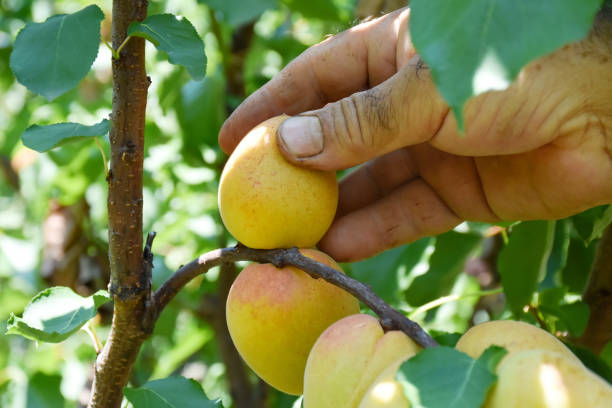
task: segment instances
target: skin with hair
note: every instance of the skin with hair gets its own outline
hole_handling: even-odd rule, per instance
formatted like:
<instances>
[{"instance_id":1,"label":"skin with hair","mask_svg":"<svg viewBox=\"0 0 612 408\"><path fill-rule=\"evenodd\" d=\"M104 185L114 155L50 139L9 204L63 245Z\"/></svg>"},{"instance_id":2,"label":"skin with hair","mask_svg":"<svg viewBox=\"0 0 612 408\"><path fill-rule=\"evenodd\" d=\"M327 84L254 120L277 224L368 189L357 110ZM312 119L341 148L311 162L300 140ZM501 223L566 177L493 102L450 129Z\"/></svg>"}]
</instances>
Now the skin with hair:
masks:
<instances>
[{"instance_id":1,"label":"skin with hair","mask_svg":"<svg viewBox=\"0 0 612 408\"><path fill-rule=\"evenodd\" d=\"M612 32L610 24L604 21L584 40L566 46L529 64L506 91L491 91L470 99L465 108L465 134L460 136L453 116L437 91L427 69L423 67L409 37L409 9L402 9L348 30L308 49L238 107L221 129L219 144L229 154L245 134L258 123L282 113L294 115L279 128L278 144L287 160L304 167L323 170L337 170L362 165L341 181L338 209L334 223L318 245L339 261L350 261L368 257L388 248L447 231L465 220L492 222L507 220L557 219L612 201L612 54L608 42Z\"/></svg>"}]
</instances>

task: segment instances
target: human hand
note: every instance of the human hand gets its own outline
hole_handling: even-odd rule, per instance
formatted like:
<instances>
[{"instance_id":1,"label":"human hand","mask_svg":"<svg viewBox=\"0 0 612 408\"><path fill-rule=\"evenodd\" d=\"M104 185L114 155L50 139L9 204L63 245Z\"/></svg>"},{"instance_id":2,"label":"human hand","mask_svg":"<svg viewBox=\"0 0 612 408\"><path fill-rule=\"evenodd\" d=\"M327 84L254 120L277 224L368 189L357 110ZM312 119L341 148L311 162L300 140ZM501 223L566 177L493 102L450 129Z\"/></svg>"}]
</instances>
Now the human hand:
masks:
<instances>
[{"instance_id":1,"label":"human hand","mask_svg":"<svg viewBox=\"0 0 612 408\"><path fill-rule=\"evenodd\" d=\"M493 222L505 220L553 219L571 215L596 205L612 202L612 52L606 42L612 37L611 24L600 27L599 33L530 63L507 90L486 93L472 99L464 106L465 132L460 136L453 116L439 94L410 41L408 29L409 9L403 9L355 27L308 49L268 83L244 101L225 123L220 133L220 145L229 154L249 129L268 118L283 113L294 115L308 111L285 121L279 130L279 144L287 159L301 166L325 170L339 170L365 163L342 180L337 218L318 246L336 259L343 261L365 258L385 249L449 230L464 220Z\"/></svg>"}]
</instances>

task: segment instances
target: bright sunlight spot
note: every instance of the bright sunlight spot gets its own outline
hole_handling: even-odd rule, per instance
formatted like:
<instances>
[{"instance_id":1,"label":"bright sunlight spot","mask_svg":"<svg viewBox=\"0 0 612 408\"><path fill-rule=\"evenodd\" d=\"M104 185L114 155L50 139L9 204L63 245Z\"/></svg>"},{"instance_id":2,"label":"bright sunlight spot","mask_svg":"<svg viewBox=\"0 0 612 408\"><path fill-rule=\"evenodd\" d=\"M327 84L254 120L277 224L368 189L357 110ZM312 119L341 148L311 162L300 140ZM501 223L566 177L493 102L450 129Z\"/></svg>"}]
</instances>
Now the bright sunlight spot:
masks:
<instances>
[{"instance_id":1,"label":"bright sunlight spot","mask_svg":"<svg viewBox=\"0 0 612 408\"><path fill-rule=\"evenodd\" d=\"M548 364L543 364L540 368L539 379L540 377L540 388L543 394L543 398L547 406L561 408L566 408L570 406L569 402L568 393L558 369L554 365Z\"/></svg>"},{"instance_id":2,"label":"bright sunlight spot","mask_svg":"<svg viewBox=\"0 0 612 408\"><path fill-rule=\"evenodd\" d=\"M510 83L508 79L508 74L503 64L493 50L489 49L486 54L480 65L476 71L473 80L473 90L474 94L479 94L491 90L502 90L507 88Z\"/></svg>"},{"instance_id":3,"label":"bright sunlight spot","mask_svg":"<svg viewBox=\"0 0 612 408\"><path fill-rule=\"evenodd\" d=\"M392 400L395 396L398 391L398 384L394 381L385 381L379 383L372 389L371 396L374 401L381 403L386 403Z\"/></svg>"}]
</instances>

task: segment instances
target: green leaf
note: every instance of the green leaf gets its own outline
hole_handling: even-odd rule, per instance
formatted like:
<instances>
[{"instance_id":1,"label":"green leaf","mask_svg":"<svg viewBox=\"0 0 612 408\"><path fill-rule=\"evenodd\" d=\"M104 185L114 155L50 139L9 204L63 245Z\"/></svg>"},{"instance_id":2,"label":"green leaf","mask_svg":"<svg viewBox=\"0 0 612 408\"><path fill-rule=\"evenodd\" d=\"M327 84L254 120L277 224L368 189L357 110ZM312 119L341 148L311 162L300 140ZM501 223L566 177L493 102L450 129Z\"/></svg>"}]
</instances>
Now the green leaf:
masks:
<instances>
[{"instance_id":1,"label":"green leaf","mask_svg":"<svg viewBox=\"0 0 612 408\"><path fill-rule=\"evenodd\" d=\"M580 239L572 237L569 245L567 262L561 273L561 281L563 285L567 286L570 292L582 294L586 286L594 260L597 246L597 241L593 241L585 247L584 241Z\"/></svg>"},{"instance_id":2,"label":"green leaf","mask_svg":"<svg viewBox=\"0 0 612 408\"><path fill-rule=\"evenodd\" d=\"M605 363L611 367L612 367L612 341L609 341L603 348L600 354L600 358L604 361L607 362Z\"/></svg>"},{"instance_id":3,"label":"green leaf","mask_svg":"<svg viewBox=\"0 0 612 408\"><path fill-rule=\"evenodd\" d=\"M39 152L44 152L63 144L89 137L103 136L109 133L110 123L106 118L99 123L89 126L71 122L54 124L45 126L33 125L28 127L22 135L23 144L28 147Z\"/></svg>"},{"instance_id":4,"label":"green leaf","mask_svg":"<svg viewBox=\"0 0 612 408\"><path fill-rule=\"evenodd\" d=\"M204 163L201 152L204 146L216 147L218 133L226 117L225 106L225 82L220 72L208 76L202 81L189 81L180 88L180 100L176 109L177 117L182 129L183 141L181 152L184 158L190 165L200 166Z\"/></svg>"},{"instance_id":5,"label":"green leaf","mask_svg":"<svg viewBox=\"0 0 612 408\"><path fill-rule=\"evenodd\" d=\"M36 295L26 307L22 319L12 314L8 321L7 334L16 334L37 341L56 343L63 341L78 330L97 314L97 308L111 300L109 293L101 290L90 296L85 298L77 294L67 287L57 287L47 288Z\"/></svg>"},{"instance_id":6,"label":"green leaf","mask_svg":"<svg viewBox=\"0 0 612 408\"><path fill-rule=\"evenodd\" d=\"M433 78L441 94L453 111L460 129L463 128L463 106L470 97L491 90L505 89L527 63L539 57L554 51L563 45L581 39L589 33L596 13L601 6L602 0L568 0L546 1L521 0L509 1L483 0L448 0L442 1L414 0L410 2L411 8L410 30L412 41L421 56L431 69Z\"/></svg>"},{"instance_id":7,"label":"green leaf","mask_svg":"<svg viewBox=\"0 0 612 408\"><path fill-rule=\"evenodd\" d=\"M198 1L204 3L214 10L222 13L224 21L233 26L239 26L255 19L265 11L277 7L277 0L200 0Z\"/></svg>"},{"instance_id":8,"label":"green leaf","mask_svg":"<svg viewBox=\"0 0 612 408\"><path fill-rule=\"evenodd\" d=\"M565 304L561 303L561 301L557 302L553 299L542 298L539 307L540 311L554 316L560 320L573 337L580 337L586 328L590 314L589 307L586 303L579 301L573 303Z\"/></svg>"},{"instance_id":9,"label":"green leaf","mask_svg":"<svg viewBox=\"0 0 612 408\"><path fill-rule=\"evenodd\" d=\"M476 360L461 352L450 347L440 346L440 347L425 349L401 365L397 379L404 385L404 390L411 403L411 407L444 408L460 407L464 408L478 408L482 406L489 388L496 382L495 367L508 351L498 346L491 346Z\"/></svg>"},{"instance_id":10,"label":"green leaf","mask_svg":"<svg viewBox=\"0 0 612 408\"><path fill-rule=\"evenodd\" d=\"M553 243L550 255L547 262L545 278L542 281L539 286L539 290L552 288L560 284L561 280L560 275L567 262L568 252L570 241L570 224L567 219L556 221Z\"/></svg>"},{"instance_id":11,"label":"green leaf","mask_svg":"<svg viewBox=\"0 0 612 408\"><path fill-rule=\"evenodd\" d=\"M462 271L466 260L477 248L482 239L482 235L468 233L468 234L451 231L437 237L434 251L430 258L428 271L423 275L416 277L406 292L406 298L409 304L414 305L420 305L447 294L450 292L457 277Z\"/></svg>"},{"instance_id":12,"label":"green leaf","mask_svg":"<svg viewBox=\"0 0 612 408\"><path fill-rule=\"evenodd\" d=\"M10 59L10 66L17 80L33 92L40 94L51 100L61 95L75 86L88 72L97 55L100 42L100 26L105 14L97 5L91 5L75 13L56 15L52 16L42 23L29 23L18 33Z\"/></svg>"},{"instance_id":13,"label":"green leaf","mask_svg":"<svg viewBox=\"0 0 612 408\"><path fill-rule=\"evenodd\" d=\"M604 230L612 221L612 205L603 205L601 206L595 207L571 217L573 226L579 237L583 240L585 245L590 244L595 239L600 238Z\"/></svg>"},{"instance_id":14,"label":"green leaf","mask_svg":"<svg viewBox=\"0 0 612 408\"><path fill-rule=\"evenodd\" d=\"M124 394L128 400L136 408L207 408L222 407L219 400L212 401L207 397L199 383L192 379L188 379L183 377L169 377L164 379L149 382L138 388L124 388Z\"/></svg>"},{"instance_id":15,"label":"green leaf","mask_svg":"<svg viewBox=\"0 0 612 408\"><path fill-rule=\"evenodd\" d=\"M324 0L311 0L307 1L299 0L280 0L291 10L297 12L303 15L304 17L309 18L319 19L333 21L340 21L341 19L340 11L334 1Z\"/></svg>"},{"instance_id":16,"label":"green leaf","mask_svg":"<svg viewBox=\"0 0 612 408\"><path fill-rule=\"evenodd\" d=\"M425 251L431 241L428 237L407 245L389 250L363 261L357 262L350 265L351 276L358 280L368 284L376 294L380 296L388 303L398 305L402 299L400 280L402 279L402 270L409 272L417 265L422 258Z\"/></svg>"},{"instance_id":17,"label":"green leaf","mask_svg":"<svg viewBox=\"0 0 612 408\"><path fill-rule=\"evenodd\" d=\"M133 22L128 28L128 35L133 36L137 36L145 38L154 44L158 50L165 52L168 56L169 62L177 65L181 65L185 67L193 78L197 80L204 78L206 71L206 55L204 51L204 43L191 23L186 18L177 16L170 14L157 14L147 17L143 22Z\"/></svg>"},{"instance_id":18,"label":"green leaf","mask_svg":"<svg viewBox=\"0 0 612 408\"><path fill-rule=\"evenodd\" d=\"M459 333L454 333L442 331L434 330L429 330L429 333L439 345L444 346L450 347L454 347L463 334Z\"/></svg>"},{"instance_id":19,"label":"green leaf","mask_svg":"<svg viewBox=\"0 0 612 408\"><path fill-rule=\"evenodd\" d=\"M554 221L526 221L513 227L508 243L500 252L498 259L498 268L507 300L513 312L518 315L524 306L529 304L538 284L545 277L546 267L554 237Z\"/></svg>"},{"instance_id":20,"label":"green leaf","mask_svg":"<svg viewBox=\"0 0 612 408\"><path fill-rule=\"evenodd\" d=\"M41 372L37 372L29 378L27 387L26 402L25 408L64 408L65 405L65 401L60 389L62 379L60 375L56 374L49 375Z\"/></svg>"}]
</instances>

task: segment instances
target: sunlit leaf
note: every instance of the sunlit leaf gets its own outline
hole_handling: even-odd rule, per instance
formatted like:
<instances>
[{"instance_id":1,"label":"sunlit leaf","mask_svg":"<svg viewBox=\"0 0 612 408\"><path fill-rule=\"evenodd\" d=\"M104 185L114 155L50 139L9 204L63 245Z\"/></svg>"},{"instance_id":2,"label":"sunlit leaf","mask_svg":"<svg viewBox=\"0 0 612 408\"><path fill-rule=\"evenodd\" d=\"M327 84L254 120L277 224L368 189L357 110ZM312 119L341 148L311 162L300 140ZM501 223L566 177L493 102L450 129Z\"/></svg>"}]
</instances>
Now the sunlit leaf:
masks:
<instances>
[{"instance_id":1,"label":"sunlit leaf","mask_svg":"<svg viewBox=\"0 0 612 408\"><path fill-rule=\"evenodd\" d=\"M220 401L216 400L212 401L207 397L199 383L192 379L188 379L183 377L169 377L164 379L149 382L138 388L124 388L124 393L129 402L136 408L210 408L221 407Z\"/></svg>"},{"instance_id":2,"label":"sunlit leaf","mask_svg":"<svg viewBox=\"0 0 612 408\"><path fill-rule=\"evenodd\" d=\"M457 277L462 271L466 260L476 249L478 245L482 240L482 235L469 233L467 234L451 231L436 237L435 249L429 260L429 268L427 272L414 280L406 292L406 300L412 305L420 305L444 295L448 294L452 288Z\"/></svg>"},{"instance_id":3,"label":"sunlit leaf","mask_svg":"<svg viewBox=\"0 0 612 408\"><path fill-rule=\"evenodd\" d=\"M507 1L484 0L411 0L410 30L412 41L421 56L431 69L433 78L441 94L452 109L461 128L463 121L463 107L468 98L486 91L505 89L527 63L553 51L565 44L585 37L590 30L596 13L603 0L568 0L546 1L521 0Z\"/></svg>"},{"instance_id":4,"label":"sunlit leaf","mask_svg":"<svg viewBox=\"0 0 612 408\"><path fill-rule=\"evenodd\" d=\"M497 264L506 298L513 312L518 315L525 305L529 304L538 284L545 277L546 267L552 246L554 235L554 221L527 221L514 226L510 235L508 244L500 252Z\"/></svg>"},{"instance_id":5,"label":"sunlit leaf","mask_svg":"<svg viewBox=\"0 0 612 408\"><path fill-rule=\"evenodd\" d=\"M110 127L110 123L106 118L99 123L89 126L76 123L59 123L45 126L33 125L27 128L22 135L23 144L28 147L39 152L44 152L65 143L78 140L89 137L103 136L108 133Z\"/></svg>"},{"instance_id":6,"label":"sunlit leaf","mask_svg":"<svg viewBox=\"0 0 612 408\"><path fill-rule=\"evenodd\" d=\"M387 302L395 305L399 304L402 299L400 283L402 276L402 268L406 272L410 272L422 258L425 251L432 239L424 238L411 244L386 251L376 256L350 265L351 276L361 281L367 282L375 293L383 298Z\"/></svg>"},{"instance_id":7,"label":"sunlit leaf","mask_svg":"<svg viewBox=\"0 0 612 408\"><path fill-rule=\"evenodd\" d=\"M561 280L560 274L567 262L568 252L570 241L570 224L567 219L556 221L553 244L546 268L546 274L539 286L539 290L550 288L560 284Z\"/></svg>"},{"instance_id":8,"label":"sunlit leaf","mask_svg":"<svg viewBox=\"0 0 612 408\"><path fill-rule=\"evenodd\" d=\"M88 297L82 297L66 287L52 287L44 290L35 296L25 309L21 318L12 314L8 321L7 334L16 334L37 341L56 343L64 340L74 333L97 314L97 308L111 300L108 292L101 290Z\"/></svg>"},{"instance_id":9,"label":"sunlit leaf","mask_svg":"<svg viewBox=\"0 0 612 408\"><path fill-rule=\"evenodd\" d=\"M496 381L495 369L497 365L507 352L503 348L496 346L491 346L476 360L461 352L449 347L442 346L433 348L425 349L401 365L398 377L404 386L405 392L411 403L411 407L434 408L480 408L484 401L488 390Z\"/></svg>"},{"instance_id":10,"label":"sunlit leaf","mask_svg":"<svg viewBox=\"0 0 612 408\"><path fill-rule=\"evenodd\" d=\"M177 65L181 65L185 67L193 78L198 80L204 78L206 71L206 64L207 60L204 50L204 43L193 26L190 21L183 17L176 16L171 14L157 14L147 17L143 22L133 22L128 28L128 35L141 37L145 38L154 44L156 48L166 53L170 62Z\"/></svg>"},{"instance_id":11,"label":"sunlit leaf","mask_svg":"<svg viewBox=\"0 0 612 408\"><path fill-rule=\"evenodd\" d=\"M100 26L105 14L97 5L91 5L75 13L69 14L54 15L42 23L28 23L19 33L15 41L14 48L10 58L10 66L18 81L32 91L40 94L51 100L71 89L87 74L98 53L100 41Z\"/></svg>"}]
</instances>

